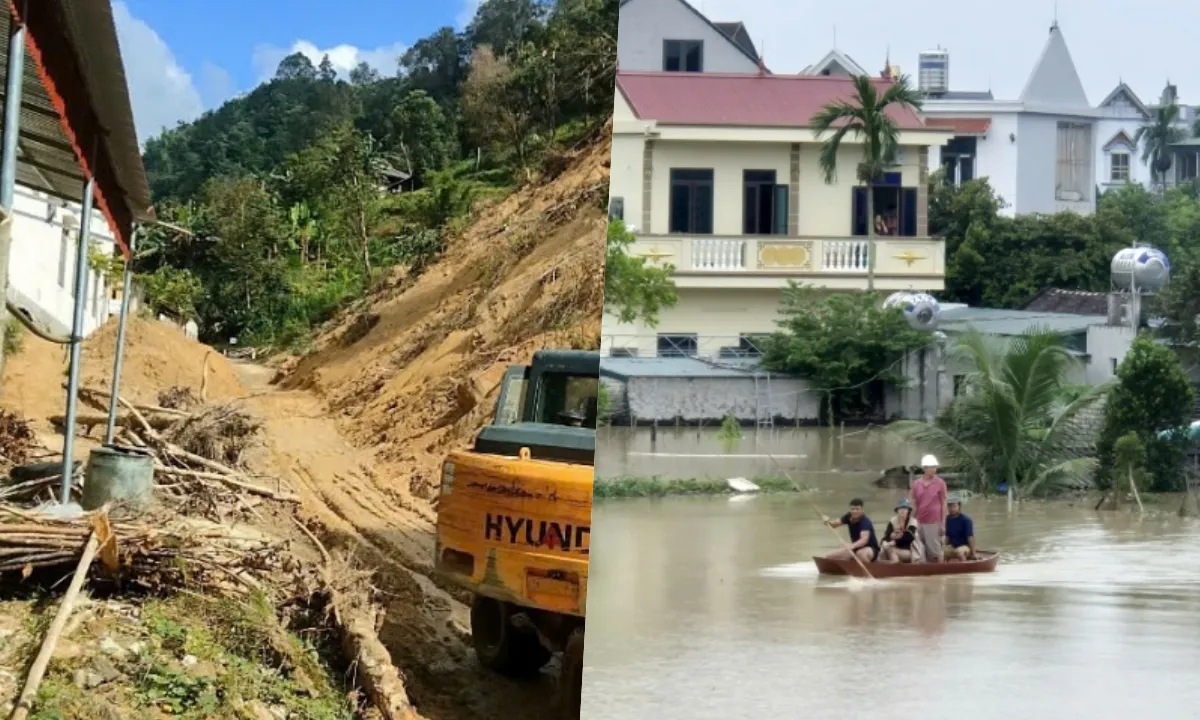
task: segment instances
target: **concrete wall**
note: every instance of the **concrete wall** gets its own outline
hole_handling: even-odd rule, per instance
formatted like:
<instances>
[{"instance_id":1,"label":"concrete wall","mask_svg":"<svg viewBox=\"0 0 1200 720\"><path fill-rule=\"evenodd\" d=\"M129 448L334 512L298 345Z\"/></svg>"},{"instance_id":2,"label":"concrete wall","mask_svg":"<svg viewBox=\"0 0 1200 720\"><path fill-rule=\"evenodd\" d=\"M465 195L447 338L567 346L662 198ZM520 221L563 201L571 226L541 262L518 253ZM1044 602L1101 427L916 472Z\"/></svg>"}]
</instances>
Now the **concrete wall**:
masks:
<instances>
[{"instance_id":1,"label":"concrete wall","mask_svg":"<svg viewBox=\"0 0 1200 720\"><path fill-rule=\"evenodd\" d=\"M1087 328L1087 346L1090 359L1085 371L1085 382L1094 385L1115 379L1114 364L1119 365L1124 359L1136 337L1136 330L1125 326L1098 325Z\"/></svg>"},{"instance_id":2,"label":"concrete wall","mask_svg":"<svg viewBox=\"0 0 1200 720\"><path fill-rule=\"evenodd\" d=\"M613 134L612 139L612 146L610 158L610 199L619 198L623 201L623 218L627 225L635 227L640 231L645 231L643 224L643 174L646 139L642 135ZM614 108L614 122L637 120L619 91L615 93Z\"/></svg>"},{"instance_id":3,"label":"concrete wall","mask_svg":"<svg viewBox=\"0 0 1200 720\"><path fill-rule=\"evenodd\" d=\"M655 357L658 334L698 334L699 354L704 357L714 357L722 346L737 345L740 334L769 334L778 330L779 304L782 298L782 291L767 289L711 288L677 288L678 302L675 306L661 311L659 324L654 328L620 323L610 316L604 316L602 333L602 352L607 355L611 347L636 348L639 357Z\"/></svg>"},{"instance_id":4,"label":"concrete wall","mask_svg":"<svg viewBox=\"0 0 1200 720\"><path fill-rule=\"evenodd\" d=\"M663 71L663 45L665 40L703 40L703 71L713 73L757 73L757 63L746 55L725 36L678 0L633 0L620 8L618 31L618 61L620 70L645 71Z\"/></svg>"},{"instance_id":5,"label":"concrete wall","mask_svg":"<svg viewBox=\"0 0 1200 720\"><path fill-rule=\"evenodd\" d=\"M649 377L631 378L614 394L622 397L621 403L638 423L656 421L665 424L681 421L687 423L705 422L718 423L730 413L745 423L754 422L758 416L754 379L749 375L743 378L667 378ZM801 379L772 377L770 384L769 404L770 415L778 422L811 422L818 418L820 399L810 392L807 382ZM759 382L765 384L761 376Z\"/></svg>"},{"instance_id":6,"label":"concrete wall","mask_svg":"<svg viewBox=\"0 0 1200 720\"><path fill-rule=\"evenodd\" d=\"M714 235L741 235L743 230L743 171L748 170L774 170L779 184L789 183L791 164L790 145L785 143L762 143L655 141L653 145L652 200L649 227L638 226L642 232L664 234L669 232L671 169L712 169L714 173ZM820 144L801 144L799 160L799 236L850 236L852 232L852 189L858 185L855 173L862 151L861 145L846 143L841 149L838 159L838 174L833 184L826 184L819 165ZM614 176L610 182L611 194L625 196L628 219L629 197L638 192L640 185L626 186L633 178L632 168L641 166L633 158L633 148L622 145L620 152L621 178ZM920 183L920 147L908 146L903 148L897 169L901 172L903 187L917 187ZM614 142L614 172L618 161Z\"/></svg>"},{"instance_id":7,"label":"concrete wall","mask_svg":"<svg viewBox=\"0 0 1200 720\"><path fill-rule=\"evenodd\" d=\"M34 316L49 322L54 333L68 335L73 321L75 262L78 244L78 222L64 229L64 218L78 219L82 208L77 204L67 204L18 185L15 192L11 252L9 270L9 299L33 311ZM88 273L84 322L84 335L90 334L108 318L110 309L109 290L103 276L85 266ZM102 252L111 255L115 246L114 237L102 213L95 211L90 225L92 238Z\"/></svg>"}]
</instances>

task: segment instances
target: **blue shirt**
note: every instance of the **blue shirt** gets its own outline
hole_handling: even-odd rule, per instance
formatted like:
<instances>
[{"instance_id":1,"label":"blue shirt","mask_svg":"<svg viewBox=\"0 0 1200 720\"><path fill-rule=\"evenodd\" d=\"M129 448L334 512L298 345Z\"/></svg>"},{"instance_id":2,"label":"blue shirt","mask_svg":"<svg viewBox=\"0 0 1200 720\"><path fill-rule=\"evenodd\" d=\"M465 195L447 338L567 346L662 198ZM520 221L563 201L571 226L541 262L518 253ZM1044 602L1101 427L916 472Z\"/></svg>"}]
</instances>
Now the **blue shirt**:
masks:
<instances>
[{"instance_id":1,"label":"blue shirt","mask_svg":"<svg viewBox=\"0 0 1200 720\"><path fill-rule=\"evenodd\" d=\"M879 546L872 521L863 513L857 522L852 522L850 514L847 513L839 519L842 524L848 527L851 543L858 542L861 536L861 533L865 531L869 533L869 537L867 545L877 555L879 551Z\"/></svg>"},{"instance_id":2,"label":"blue shirt","mask_svg":"<svg viewBox=\"0 0 1200 720\"><path fill-rule=\"evenodd\" d=\"M974 535L972 518L960 512L957 516L953 515L947 516L946 523L946 536L951 547L959 547L968 546L969 540Z\"/></svg>"}]
</instances>

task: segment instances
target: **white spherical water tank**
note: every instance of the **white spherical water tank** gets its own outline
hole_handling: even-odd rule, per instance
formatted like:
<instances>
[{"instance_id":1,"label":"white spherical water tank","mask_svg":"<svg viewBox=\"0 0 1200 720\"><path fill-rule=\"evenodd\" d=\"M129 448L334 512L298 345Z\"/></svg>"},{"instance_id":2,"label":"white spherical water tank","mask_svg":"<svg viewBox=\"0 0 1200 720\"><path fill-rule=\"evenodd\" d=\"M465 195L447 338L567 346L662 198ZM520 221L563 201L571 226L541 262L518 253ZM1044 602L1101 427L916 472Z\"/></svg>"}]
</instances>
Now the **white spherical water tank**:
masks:
<instances>
[{"instance_id":1,"label":"white spherical water tank","mask_svg":"<svg viewBox=\"0 0 1200 720\"><path fill-rule=\"evenodd\" d=\"M936 329L940 312L940 305L936 299L927 293L919 292L897 292L889 296L883 303L883 307L900 309L905 318L913 329L920 331L932 331Z\"/></svg>"},{"instance_id":2,"label":"white spherical water tank","mask_svg":"<svg viewBox=\"0 0 1200 720\"><path fill-rule=\"evenodd\" d=\"M1139 292L1153 293L1162 289L1168 283L1170 272L1170 262L1166 255L1160 250L1150 247L1121 249L1112 259L1110 268L1113 286L1121 290L1130 290L1135 289Z\"/></svg>"}]
</instances>

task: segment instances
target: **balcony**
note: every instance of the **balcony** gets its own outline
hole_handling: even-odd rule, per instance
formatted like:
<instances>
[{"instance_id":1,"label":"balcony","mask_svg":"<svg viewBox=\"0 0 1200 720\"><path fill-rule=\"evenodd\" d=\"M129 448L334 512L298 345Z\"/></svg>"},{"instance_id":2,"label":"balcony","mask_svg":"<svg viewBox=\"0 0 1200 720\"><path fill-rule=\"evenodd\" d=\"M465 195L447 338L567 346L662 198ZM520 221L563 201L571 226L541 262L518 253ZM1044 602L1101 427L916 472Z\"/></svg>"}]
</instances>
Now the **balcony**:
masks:
<instances>
[{"instance_id":1,"label":"balcony","mask_svg":"<svg viewBox=\"0 0 1200 720\"><path fill-rule=\"evenodd\" d=\"M639 235L632 251L652 263L674 265L676 286L685 287L769 288L785 286L789 279L828 289L866 290L867 284L868 240L863 237L727 236ZM937 238L901 237L876 237L875 288L884 291L916 289L936 291L944 288L945 259L944 241Z\"/></svg>"}]
</instances>

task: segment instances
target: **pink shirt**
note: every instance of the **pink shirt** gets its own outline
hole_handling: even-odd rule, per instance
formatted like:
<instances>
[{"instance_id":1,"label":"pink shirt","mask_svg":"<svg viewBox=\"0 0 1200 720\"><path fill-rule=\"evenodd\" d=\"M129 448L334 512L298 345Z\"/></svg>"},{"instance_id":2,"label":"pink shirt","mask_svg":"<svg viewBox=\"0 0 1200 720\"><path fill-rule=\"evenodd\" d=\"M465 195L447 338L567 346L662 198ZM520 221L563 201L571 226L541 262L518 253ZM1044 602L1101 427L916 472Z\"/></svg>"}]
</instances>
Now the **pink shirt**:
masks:
<instances>
[{"instance_id":1,"label":"pink shirt","mask_svg":"<svg viewBox=\"0 0 1200 720\"><path fill-rule=\"evenodd\" d=\"M923 476L914 481L912 492L915 509L915 518L919 524L940 524L943 520L943 505L947 496L947 486L942 478L935 476L927 482Z\"/></svg>"}]
</instances>

